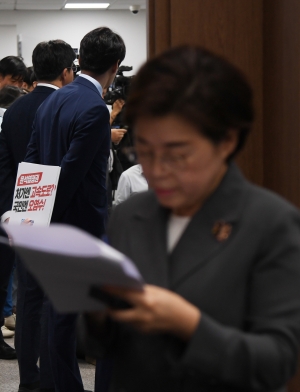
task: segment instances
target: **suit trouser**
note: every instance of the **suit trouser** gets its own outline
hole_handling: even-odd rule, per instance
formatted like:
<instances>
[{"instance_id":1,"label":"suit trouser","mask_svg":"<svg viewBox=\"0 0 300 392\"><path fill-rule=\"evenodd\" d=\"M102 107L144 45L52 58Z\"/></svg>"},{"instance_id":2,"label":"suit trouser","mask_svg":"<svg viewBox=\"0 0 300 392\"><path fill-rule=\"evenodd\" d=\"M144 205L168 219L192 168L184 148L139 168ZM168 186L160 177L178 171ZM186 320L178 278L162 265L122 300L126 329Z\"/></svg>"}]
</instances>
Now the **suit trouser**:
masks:
<instances>
[{"instance_id":1,"label":"suit trouser","mask_svg":"<svg viewBox=\"0 0 300 392\"><path fill-rule=\"evenodd\" d=\"M20 384L30 384L40 382L41 388L53 388L53 384L48 345L48 324L49 302L35 279L27 270L21 260L17 258L18 289L17 304L17 315L15 339L15 344L19 366ZM40 368L36 365L40 357Z\"/></svg>"},{"instance_id":2,"label":"suit trouser","mask_svg":"<svg viewBox=\"0 0 300 392\"><path fill-rule=\"evenodd\" d=\"M77 336L76 332L77 320L77 314L59 314L50 305L49 320L49 341L50 357L55 387L55 392L83 392L84 390L76 354L76 346Z\"/></svg>"},{"instance_id":3,"label":"suit trouser","mask_svg":"<svg viewBox=\"0 0 300 392\"><path fill-rule=\"evenodd\" d=\"M113 371L113 360L105 359L97 359L96 365L95 378L95 392L108 392L110 387L111 379Z\"/></svg>"},{"instance_id":4,"label":"suit trouser","mask_svg":"<svg viewBox=\"0 0 300 392\"><path fill-rule=\"evenodd\" d=\"M7 295L5 303L3 310L3 315L5 319L13 314L13 300L12 296L13 284L14 266L10 276L8 285L7 290Z\"/></svg>"},{"instance_id":5,"label":"suit trouser","mask_svg":"<svg viewBox=\"0 0 300 392\"><path fill-rule=\"evenodd\" d=\"M4 321L3 318L3 308L6 300L7 294L7 288L11 273L13 268L14 262L14 257L15 259L14 253L10 247L0 243L0 326L2 326ZM3 342L3 335L0 329L0 342ZM0 235L6 236L0 227Z\"/></svg>"}]
</instances>

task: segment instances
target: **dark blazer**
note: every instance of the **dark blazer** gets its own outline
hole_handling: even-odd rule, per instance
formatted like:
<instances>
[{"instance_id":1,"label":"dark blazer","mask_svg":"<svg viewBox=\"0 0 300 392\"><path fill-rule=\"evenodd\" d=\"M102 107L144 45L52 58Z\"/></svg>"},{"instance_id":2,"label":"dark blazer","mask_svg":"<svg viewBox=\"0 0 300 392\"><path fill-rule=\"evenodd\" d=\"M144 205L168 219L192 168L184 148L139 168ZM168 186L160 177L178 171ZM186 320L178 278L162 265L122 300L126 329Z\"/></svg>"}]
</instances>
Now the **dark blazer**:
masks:
<instances>
[{"instance_id":1,"label":"dark blazer","mask_svg":"<svg viewBox=\"0 0 300 392\"><path fill-rule=\"evenodd\" d=\"M149 335L136 332L133 328L112 322L112 336L102 336L102 343L112 341L108 348L108 353L115 361L112 392L139 392L260 391L282 391L286 382L295 373L300 335L300 217L297 209L278 196L245 180L235 165L231 164L219 187L194 216L171 254L167 254L166 239L168 211L159 205L152 191L137 195L116 207L112 215L109 227L109 240L113 246L130 257L136 264L147 283L167 288L177 293L199 308L202 314L201 321L190 341L186 343L170 335L157 334ZM218 222L224 222L232 230L227 239L216 229Z\"/></svg>"},{"instance_id":2,"label":"dark blazer","mask_svg":"<svg viewBox=\"0 0 300 392\"><path fill-rule=\"evenodd\" d=\"M79 76L74 82L53 93L51 97L41 106L37 112L33 128L33 132L26 156L26 162L62 166L52 218L52 222L64 222L81 228L98 237L104 233L107 214L106 182L107 164L111 139L109 121L109 112L99 92L91 82Z\"/></svg>"},{"instance_id":3,"label":"dark blazer","mask_svg":"<svg viewBox=\"0 0 300 392\"><path fill-rule=\"evenodd\" d=\"M2 124L2 131L0 135L0 216L7 211L11 209L14 189L18 166L18 164L24 160L28 143L30 139L32 131L32 126L37 109L46 98L55 90L52 88L44 86L37 86L32 92L18 99L15 103L11 105L5 113Z\"/></svg>"}]
</instances>

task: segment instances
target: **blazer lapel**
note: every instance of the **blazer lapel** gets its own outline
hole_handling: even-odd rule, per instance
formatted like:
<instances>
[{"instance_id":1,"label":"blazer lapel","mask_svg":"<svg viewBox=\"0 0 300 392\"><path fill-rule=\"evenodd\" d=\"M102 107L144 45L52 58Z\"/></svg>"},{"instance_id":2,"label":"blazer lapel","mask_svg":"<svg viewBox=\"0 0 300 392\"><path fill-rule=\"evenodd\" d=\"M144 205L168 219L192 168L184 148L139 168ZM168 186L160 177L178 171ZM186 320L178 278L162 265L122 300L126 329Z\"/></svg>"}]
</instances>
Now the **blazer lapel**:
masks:
<instances>
[{"instance_id":1,"label":"blazer lapel","mask_svg":"<svg viewBox=\"0 0 300 392\"><path fill-rule=\"evenodd\" d=\"M135 258L139 269L141 273L145 278L148 284L155 284L167 288L169 287L169 277L168 264L166 263L167 255L166 226L167 224L168 210L161 207L160 207L157 202L151 204L151 207L146 211L135 212L133 225L135 234L134 243L134 247L136 254Z\"/></svg>"},{"instance_id":2,"label":"blazer lapel","mask_svg":"<svg viewBox=\"0 0 300 392\"><path fill-rule=\"evenodd\" d=\"M245 202L246 190L246 181L242 176L239 170L234 164L230 164L229 168L219 187L215 192L205 203L201 209L194 215L182 236L173 251L169 256L170 270L170 287L174 289L191 274L210 260L228 244L233 238L237 229L237 222L241 214Z\"/></svg>"}]
</instances>

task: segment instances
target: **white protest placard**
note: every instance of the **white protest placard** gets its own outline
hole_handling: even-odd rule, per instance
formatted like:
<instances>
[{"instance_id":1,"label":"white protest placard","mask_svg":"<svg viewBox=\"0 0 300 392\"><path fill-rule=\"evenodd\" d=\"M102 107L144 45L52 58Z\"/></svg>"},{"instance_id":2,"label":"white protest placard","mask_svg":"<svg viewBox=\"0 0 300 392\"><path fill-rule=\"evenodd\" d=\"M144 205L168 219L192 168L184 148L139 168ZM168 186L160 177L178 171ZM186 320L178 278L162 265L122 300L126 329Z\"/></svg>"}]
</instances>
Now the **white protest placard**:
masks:
<instances>
[{"instance_id":1,"label":"white protest placard","mask_svg":"<svg viewBox=\"0 0 300 392\"><path fill-rule=\"evenodd\" d=\"M14 194L12 209L10 217L10 223L22 224L26 220L30 220L29 224L32 225L48 226L50 222L56 195L57 186L60 173L60 167L34 164L23 162L19 164Z\"/></svg>"}]
</instances>

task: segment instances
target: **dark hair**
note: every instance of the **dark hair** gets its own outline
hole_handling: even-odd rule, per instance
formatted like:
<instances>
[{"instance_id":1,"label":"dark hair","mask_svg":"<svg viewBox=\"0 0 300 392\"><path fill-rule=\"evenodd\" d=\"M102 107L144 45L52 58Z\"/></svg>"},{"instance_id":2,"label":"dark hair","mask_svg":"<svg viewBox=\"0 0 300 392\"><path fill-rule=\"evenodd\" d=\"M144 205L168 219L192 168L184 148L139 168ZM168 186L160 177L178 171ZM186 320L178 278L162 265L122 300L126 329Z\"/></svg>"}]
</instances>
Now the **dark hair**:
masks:
<instances>
[{"instance_id":1,"label":"dark hair","mask_svg":"<svg viewBox=\"0 0 300 392\"><path fill-rule=\"evenodd\" d=\"M24 95L26 95L26 93L24 90L17 87L16 86L6 85L0 91L0 107L3 108L7 109L15 100Z\"/></svg>"},{"instance_id":2,"label":"dark hair","mask_svg":"<svg viewBox=\"0 0 300 392\"><path fill-rule=\"evenodd\" d=\"M71 46L65 42L61 40L52 40L47 42L41 42L34 48L32 56L32 60L34 72L37 80L53 81L57 79L65 68L70 68L72 64L76 57L75 53Z\"/></svg>"},{"instance_id":3,"label":"dark hair","mask_svg":"<svg viewBox=\"0 0 300 392\"><path fill-rule=\"evenodd\" d=\"M124 60L126 52L124 41L120 36L107 27L101 27L91 31L82 38L80 45L80 52L79 57L81 70L90 71L99 75L104 73L119 60L119 64Z\"/></svg>"},{"instance_id":4,"label":"dark hair","mask_svg":"<svg viewBox=\"0 0 300 392\"><path fill-rule=\"evenodd\" d=\"M244 144L254 118L252 99L252 91L243 74L234 66L224 59L204 49L191 46L181 46L170 50L150 60L142 67L134 78L126 105L126 121L129 126L133 126L138 118L145 117L160 117L173 114L186 120L195 126L199 132L216 144L225 139L229 129L236 129L239 134L239 141L236 149L230 158L240 150Z\"/></svg>"},{"instance_id":5,"label":"dark hair","mask_svg":"<svg viewBox=\"0 0 300 392\"><path fill-rule=\"evenodd\" d=\"M34 73L33 67L27 67L27 72L26 76L23 80L23 82L25 82L29 87L32 86L34 81L36 81L36 77Z\"/></svg>"},{"instance_id":6,"label":"dark hair","mask_svg":"<svg viewBox=\"0 0 300 392\"><path fill-rule=\"evenodd\" d=\"M3 58L0 62L0 74L4 77L8 75L11 75L14 79L22 81L26 76L27 72L26 66L22 60L22 59L16 56L8 56Z\"/></svg>"}]
</instances>

